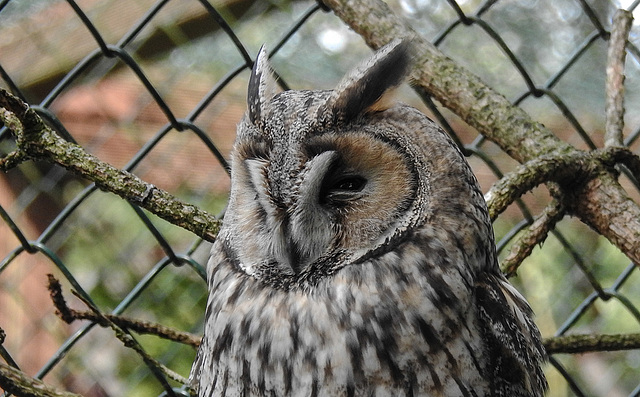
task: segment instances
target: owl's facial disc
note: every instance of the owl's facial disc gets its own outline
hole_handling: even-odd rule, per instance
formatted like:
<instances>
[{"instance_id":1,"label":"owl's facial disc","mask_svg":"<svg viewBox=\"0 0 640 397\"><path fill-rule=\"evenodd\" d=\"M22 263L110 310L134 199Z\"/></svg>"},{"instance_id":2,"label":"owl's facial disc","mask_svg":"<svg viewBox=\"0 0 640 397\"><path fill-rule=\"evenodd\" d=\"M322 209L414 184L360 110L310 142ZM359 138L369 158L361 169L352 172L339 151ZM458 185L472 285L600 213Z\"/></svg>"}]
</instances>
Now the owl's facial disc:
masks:
<instances>
[{"instance_id":1,"label":"owl's facial disc","mask_svg":"<svg viewBox=\"0 0 640 397\"><path fill-rule=\"evenodd\" d=\"M255 208L247 212L248 218L244 224L253 225L239 236L238 246L242 263L277 263L280 270L292 274L297 274L312 266L319 258L332 256L338 250L355 255L379 244L395 230L396 223L403 217L414 196L416 186L415 179L403 155L392 145L376 139L368 133L359 132L318 134L301 144L290 143L288 156L272 156L272 150L263 151L260 158L252 156L241 161L246 177L239 204L241 208ZM263 214L261 222L257 225L253 222L255 213ZM245 240L259 242L258 246L245 244Z\"/></svg>"},{"instance_id":2,"label":"owl's facial disc","mask_svg":"<svg viewBox=\"0 0 640 397\"><path fill-rule=\"evenodd\" d=\"M391 235L404 228L397 226L413 199L417 183L401 146L381 141L378 129L381 123L371 120L372 115L384 112L377 104L384 93L401 83L409 67L408 42L395 41L345 76L336 89L329 91L287 91L279 94L265 48L260 51L249 80L247 116L239 126L232 169L232 190L229 209L229 223L239 225L233 230L234 245L243 269L249 273L258 268L265 273L299 274L320 264L324 259L337 255L355 258L362 253L388 242Z\"/></svg>"}]
</instances>

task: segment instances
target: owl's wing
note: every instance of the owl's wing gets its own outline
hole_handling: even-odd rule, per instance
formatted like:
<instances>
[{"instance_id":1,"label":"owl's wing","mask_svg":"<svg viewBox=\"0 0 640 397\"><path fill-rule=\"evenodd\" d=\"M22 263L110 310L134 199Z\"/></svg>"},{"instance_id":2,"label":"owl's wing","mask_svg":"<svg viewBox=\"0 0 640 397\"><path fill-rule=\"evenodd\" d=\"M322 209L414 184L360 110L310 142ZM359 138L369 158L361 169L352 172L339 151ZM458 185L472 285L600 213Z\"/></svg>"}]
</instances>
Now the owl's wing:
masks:
<instances>
[{"instance_id":1,"label":"owl's wing","mask_svg":"<svg viewBox=\"0 0 640 397\"><path fill-rule=\"evenodd\" d=\"M486 342L490 362L489 375L491 379L493 396L542 396L547 387L546 381L541 367L546 357L546 353L542 344L539 332L533 321L533 312L525 300L518 292L501 274L484 273L476 283L475 291L478 307L478 314Z\"/></svg>"},{"instance_id":2,"label":"owl's wing","mask_svg":"<svg viewBox=\"0 0 640 397\"><path fill-rule=\"evenodd\" d=\"M202 348L199 348L197 352L195 360L192 366L187 385L193 392L193 395L198 395L199 391L199 383L202 364L203 358L204 353Z\"/></svg>"}]
</instances>

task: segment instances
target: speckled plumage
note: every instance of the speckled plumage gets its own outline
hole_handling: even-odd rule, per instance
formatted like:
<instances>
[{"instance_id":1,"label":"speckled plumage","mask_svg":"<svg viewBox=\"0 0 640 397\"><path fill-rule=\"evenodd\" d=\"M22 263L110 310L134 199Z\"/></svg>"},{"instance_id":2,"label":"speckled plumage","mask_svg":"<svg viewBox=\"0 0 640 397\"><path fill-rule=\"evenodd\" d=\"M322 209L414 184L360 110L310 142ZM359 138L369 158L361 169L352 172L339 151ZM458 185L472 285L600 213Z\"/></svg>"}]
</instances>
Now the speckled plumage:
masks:
<instances>
[{"instance_id":1,"label":"speckled plumage","mask_svg":"<svg viewBox=\"0 0 640 397\"><path fill-rule=\"evenodd\" d=\"M486 204L466 160L444 132L418 110L401 105L381 109L376 102L385 91L401 82L409 65L408 44L397 40L380 50L330 91L288 91L277 94L264 50L259 55L249 85L249 112L238 127L238 136L232 154L232 188L228 209L208 266L209 296L203 340L191 373L191 381L199 396L541 396L547 384L541 369L545 353L528 304L499 272Z\"/></svg>"}]
</instances>

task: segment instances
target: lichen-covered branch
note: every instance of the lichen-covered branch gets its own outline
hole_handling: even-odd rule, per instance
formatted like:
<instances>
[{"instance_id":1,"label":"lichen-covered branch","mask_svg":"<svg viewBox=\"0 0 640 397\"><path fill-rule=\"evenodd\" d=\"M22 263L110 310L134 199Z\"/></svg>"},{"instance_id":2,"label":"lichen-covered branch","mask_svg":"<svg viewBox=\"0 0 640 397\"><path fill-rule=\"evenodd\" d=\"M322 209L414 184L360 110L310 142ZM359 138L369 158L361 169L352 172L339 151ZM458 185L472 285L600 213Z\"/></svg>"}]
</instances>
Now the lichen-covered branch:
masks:
<instances>
[{"instance_id":1,"label":"lichen-covered branch","mask_svg":"<svg viewBox=\"0 0 640 397\"><path fill-rule=\"evenodd\" d=\"M497 145L513 158L522 163L544 156L555 156L560 159L563 155L575 156L578 150L555 136L541 124L535 121L520 108L512 105L508 100L490 88L477 77L451 60L418 34L400 18L382 0L322 0L329 8L367 42L374 49L400 37L412 40L415 54L415 61L412 74L413 84L424 90ZM617 174L603 169L590 179L583 180L579 186L561 186L561 189L580 192L574 196L566 195L573 203L563 202L569 213L578 217L618 247L634 262L640 264L640 206L631 200L616 180Z\"/></svg>"},{"instance_id":2,"label":"lichen-covered branch","mask_svg":"<svg viewBox=\"0 0 640 397\"><path fill-rule=\"evenodd\" d=\"M520 196L541 184L551 181L563 181L571 177L574 183L578 178L586 179L593 176L601 165L593 154L579 151L569 155L554 155L542 156L522 164L513 171L506 174L498 181L492 187L485 195L485 199L489 208L489 214L492 221Z\"/></svg>"},{"instance_id":3,"label":"lichen-covered branch","mask_svg":"<svg viewBox=\"0 0 640 397\"><path fill-rule=\"evenodd\" d=\"M82 397L81 395L73 393L58 390L38 379L32 378L16 368L10 366L0 362L0 388L7 392L19 397Z\"/></svg>"},{"instance_id":4,"label":"lichen-covered branch","mask_svg":"<svg viewBox=\"0 0 640 397\"><path fill-rule=\"evenodd\" d=\"M622 137L624 124L624 67L626 55L626 46L633 19L632 13L622 9L618 9L614 15L610 39L609 42L606 73L606 95L605 112L606 116L605 133L605 146L623 146L623 141Z\"/></svg>"},{"instance_id":5,"label":"lichen-covered branch","mask_svg":"<svg viewBox=\"0 0 640 397\"><path fill-rule=\"evenodd\" d=\"M556 354L563 353L572 354L601 351L612 351L640 349L640 333L634 334L596 335L572 335L546 338L543 343L548 354Z\"/></svg>"},{"instance_id":6,"label":"lichen-covered branch","mask_svg":"<svg viewBox=\"0 0 640 397\"><path fill-rule=\"evenodd\" d=\"M0 119L12 132L16 137L17 149L0 161L1 170L7 171L22 161L29 159L40 159L55 163L95 183L99 188L114 193L172 223L192 232L206 240L213 242L222 223L212 215L194 205L186 203L163 190L143 181L132 173L118 169L88 153L80 146L64 140L41 119L36 112L18 98L0 88Z\"/></svg>"},{"instance_id":7,"label":"lichen-covered branch","mask_svg":"<svg viewBox=\"0 0 640 397\"><path fill-rule=\"evenodd\" d=\"M485 199L489 208L489 214L492 221L520 196L541 184L551 182L555 182L569 190L604 173L612 172L615 164L624 164L634 173L640 176L640 157L623 147L613 146L604 149L600 149L589 152L575 151L569 154L560 154L544 155L522 164L513 171L506 174L498 181L492 187L485 195Z\"/></svg>"},{"instance_id":8,"label":"lichen-covered branch","mask_svg":"<svg viewBox=\"0 0 640 397\"><path fill-rule=\"evenodd\" d=\"M67 305L63 295L60 283L53 275L48 274L48 289L52 300L56 309L56 314L64 321L69 324L76 320L86 320L94 322L103 327L109 327L112 322L121 328L135 332L139 334L149 334L157 336L161 338L189 345L195 348L199 346L202 337L174 329L160 324L129 318L124 316L105 314L97 315L92 311L80 311L72 309Z\"/></svg>"},{"instance_id":9,"label":"lichen-covered branch","mask_svg":"<svg viewBox=\"0 0 640 397\"><path fill-rule=\"evenodd\" d=\"M519 266L531 253L536 245L542 244L545 240L548 234L564 216L565 212L561 203L554 199L517 240L512 246L506 257L502 260L501 267L501 271L508 277L512 277L516 273Z\"/></svg>"}]
</instances>

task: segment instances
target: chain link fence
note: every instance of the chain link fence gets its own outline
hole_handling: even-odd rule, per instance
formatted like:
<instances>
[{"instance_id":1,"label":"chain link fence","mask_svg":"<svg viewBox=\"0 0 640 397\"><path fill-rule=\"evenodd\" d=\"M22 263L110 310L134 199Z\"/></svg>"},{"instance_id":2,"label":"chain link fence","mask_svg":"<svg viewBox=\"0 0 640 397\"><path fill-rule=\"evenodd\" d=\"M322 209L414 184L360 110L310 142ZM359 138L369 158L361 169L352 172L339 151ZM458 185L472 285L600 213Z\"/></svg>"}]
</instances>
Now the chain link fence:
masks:
<instances>
[{"instance_id":1,"label":"chain link fence","mask_svg":"<svg viewBox=\"0 0 640 397\"><path fill-rule=\"evenodd\" d=\"M244 111L247 80L254 56L264 42L271 51L273 63L285 86L298 89L331 88L342 74L370 52L361 39L321 4L313 1L200 0L182 1L67 0L62 1L2 0L0 7L0 85L30 104L64 139L77 143L100 158L213 213L223 212L229 183L226 159L233 141L235 126ZM47 289L47 273L61 280L65 295L71 288L104 313L121 314L200 334L207 291L203 275L209 244L57 166L41 162L25 162L0 177L0 326L7 335L0 347L2 361L59 388L90 396L187 395L181 384L169 380L116 339L112 330L89 322L64 323L56 316ZM393 9L443 51L554 131L557 136L582 150L602 147L604 124L604 87L607 45L613 12L620 7L633 11L639 2L523 0L481 1L403 0L389 2ZM536 249L512 280L533 305L544 337L579 333L635 333L640 327L640 276L636 266L603 238L574 219L561 220L543 246ZM554 354L547 369L551 396L640 396L640 350L570 355ZM447 110L403 87L398 96L432 116L464 147L484 190L518 164ZM549 202L549 191L540 186L510 207L494 224L500 253L503 257L515 238ZM626 70L625 145L640 153L640 75L639 28L632 27ZM193 347L144 335L135 335L145 352L186 378L196 352ZM634 200L640 201L637 176L622 172L621 180ZM5 127L0 130L0 154L5 155L15 148L14 139ZM70 307L87 309L81 301L68 297Z\"/></svg>"}]
</instances>

